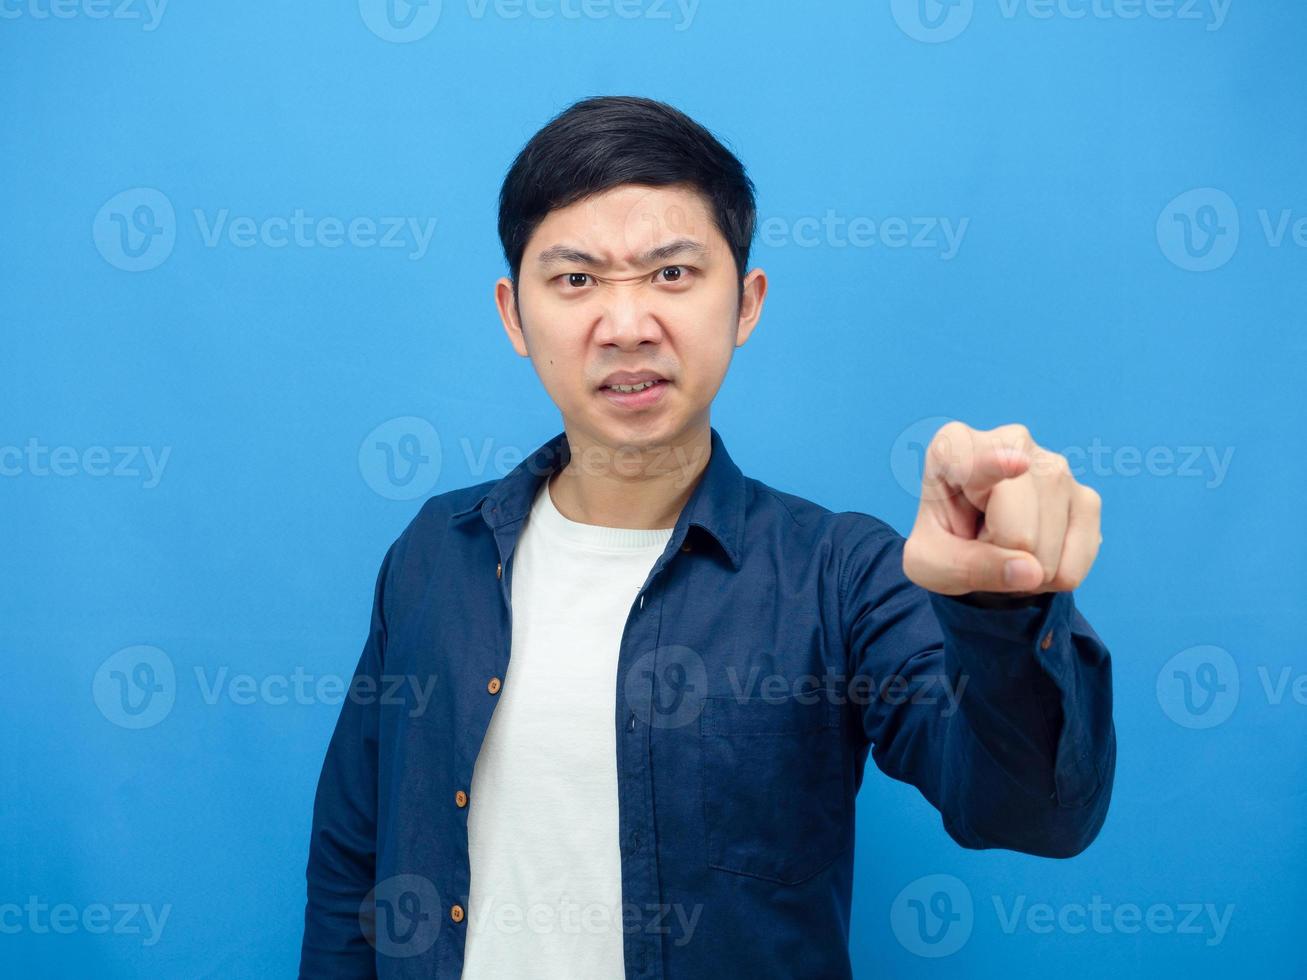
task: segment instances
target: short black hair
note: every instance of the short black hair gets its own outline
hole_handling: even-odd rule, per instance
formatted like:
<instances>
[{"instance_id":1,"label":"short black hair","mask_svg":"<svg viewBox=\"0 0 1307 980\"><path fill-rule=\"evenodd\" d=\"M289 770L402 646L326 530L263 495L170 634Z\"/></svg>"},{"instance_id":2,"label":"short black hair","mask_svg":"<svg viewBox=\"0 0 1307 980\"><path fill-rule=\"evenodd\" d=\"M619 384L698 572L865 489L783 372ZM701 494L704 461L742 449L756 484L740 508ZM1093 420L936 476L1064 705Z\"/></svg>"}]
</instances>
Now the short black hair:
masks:
<instances>
[{"instance_id":1,"label":"short black hair","mask_svg":"<svg viewBox=\"0 0 1307 980\"><path fill-rule=\"evenodd\" d=\"M740 160L705 128L674 107L655 100L630 96L599 96L580 100L559 113L532 137L515 158L500 189L498 231L515 292L526 243L540 223L552 211L622 184L661 186L684 184L694 187L707 197L716 226L728 243L736 263L741 297L756 220L755 189Z\"/></svg>"}]
</instances>

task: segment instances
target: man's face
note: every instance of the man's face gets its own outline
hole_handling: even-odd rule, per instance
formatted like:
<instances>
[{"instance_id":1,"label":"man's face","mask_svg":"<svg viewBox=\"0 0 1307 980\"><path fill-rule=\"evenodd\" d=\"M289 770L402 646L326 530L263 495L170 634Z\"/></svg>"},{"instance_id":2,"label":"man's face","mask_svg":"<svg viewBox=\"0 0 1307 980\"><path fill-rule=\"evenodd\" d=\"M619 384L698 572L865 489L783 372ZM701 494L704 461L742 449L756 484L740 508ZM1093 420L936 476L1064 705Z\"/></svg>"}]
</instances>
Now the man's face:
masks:
<instances>
[{"instance_id":1,"label":"man's face","mask_svg":"<svg viewBox=\"0 0 1307 980\"><path fill-rule=\"evenodd\" d=\"M714 222L708 201L692 187L622 185L547 214L528 241L520 267L518 305L515 310L510 279L497 282L496 299L508 335L519 355L529 356L546 390L563 415L569 433L603 446L645 448L672 443L708 422L708 409L725 375L735 348L744 344L760 314L767 281L760 269L747 275L742 302L732 252ZM653 386L625 392L613 384L651 381Z\"/></svg>"}]
</instances>

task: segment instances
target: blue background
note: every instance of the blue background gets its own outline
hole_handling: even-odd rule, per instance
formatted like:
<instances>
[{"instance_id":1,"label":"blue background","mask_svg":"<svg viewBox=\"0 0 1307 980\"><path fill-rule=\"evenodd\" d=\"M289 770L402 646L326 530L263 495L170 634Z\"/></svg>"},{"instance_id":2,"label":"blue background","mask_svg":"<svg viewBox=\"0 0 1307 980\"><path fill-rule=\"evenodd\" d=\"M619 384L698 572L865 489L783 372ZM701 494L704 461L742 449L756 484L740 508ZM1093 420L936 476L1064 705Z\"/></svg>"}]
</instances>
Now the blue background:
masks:
<instances>
[{"instance_id":1,"label":"blue background","mask_svg":"<svg viewBox=\"0 0 1307 980\"><path fill-rule=\"evenodd\" d=\"M0 924L0 970L11 976L286 977L297 963L311 798L339 698L279 703L279 677L349 677L366 632L373 579L384 550L429 495L497 476L562 426L527 362L512 355L490 300L502 263L495 231L495 193L514 152L553 113L587 94L643 94L673 102L719 134L747 163L773 236L753 253L772 281L762 325L737 356L712 418L745 473L833 508L865 510L909 530L916 449L945 416L983 427L1024 420L1043 446L1083 454L1079 476L1104 496L1104 546L1076 601L1113 651L1120 761L1110 817L1090 850L1068 862L957 848L916 791L870 770L861 794L851 949L858 977L1302 975L1301 910L1307 906L1307 710L1292 686L1303 673L1303 396L1307 278L1307 187L1307 8L1287 2L1175 5L1109 0L1026 5L1008 1L805 4L703 0L692 11L635 0L635 17L541 0L517 19L458 0L419 10L406 35L369 1L169 3L160 18L97 17L94 0L53 18L46 0L6 0L0 19L3 387L0 391L3 757L1 903L71 905L79 924L60 931L11 907ZM299 208L309 218L437 221L428 246L273 244L280 237L203 234L219 218L290 219ZM913 932L904 903L923 888L972 900L944 948ZM154 720L115 708L113 670L158 667ZM79 918L90 908L129 903L170 910L156 943L142 919L103 933ZM814 224L870 218L885 236L856 246ZM934 220L934 240L898 244L891 218ZM1109 907L1105 929L1075 928L1095 896ZM249 704L223 682L245 673L266 686ZM1180 932L1190 902L1230 915L1219 934L1205 912ZM937 227L967 225L951 256ZM1024 910L1049 905L1050 928Z\"/></svg>"}]
</instances>

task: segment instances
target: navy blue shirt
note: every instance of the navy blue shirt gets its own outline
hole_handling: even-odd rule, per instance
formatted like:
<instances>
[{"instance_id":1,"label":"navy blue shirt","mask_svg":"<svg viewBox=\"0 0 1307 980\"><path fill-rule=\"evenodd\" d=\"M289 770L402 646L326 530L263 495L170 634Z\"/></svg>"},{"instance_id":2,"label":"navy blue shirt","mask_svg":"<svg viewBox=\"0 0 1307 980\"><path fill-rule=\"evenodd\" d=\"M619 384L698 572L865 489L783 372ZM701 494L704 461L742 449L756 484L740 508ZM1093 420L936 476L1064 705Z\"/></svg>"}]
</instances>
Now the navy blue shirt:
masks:
<instances>
[{"instance_id":1,"label":"navy blue shirt","mask_svg":"<svg viewBox=\"0 0 1307 980\"><path fill-rule=\"evenodd\" d=\"M917 788L938 811L946 834L966 848L1003 848L1052 857L1076 856L1095 838L1106 816L1115 769L1110 656L1066 591L1016 601L931 594L905 578L902 537L890 525L862 512L835 512L742 475L712 428L710 458L663 551L631 605L622 637L614 693L624 956L626 978L847 977L856 799L869 751L878 769ZM501 479L433 496L388 550L377 578L370 632L327 752L314 802L301 976L460 977L468 925L468 796L476 758L507 672L510 654L512 557L540 481L570 458L561 432Z\"/></svg>"}]
</instances>

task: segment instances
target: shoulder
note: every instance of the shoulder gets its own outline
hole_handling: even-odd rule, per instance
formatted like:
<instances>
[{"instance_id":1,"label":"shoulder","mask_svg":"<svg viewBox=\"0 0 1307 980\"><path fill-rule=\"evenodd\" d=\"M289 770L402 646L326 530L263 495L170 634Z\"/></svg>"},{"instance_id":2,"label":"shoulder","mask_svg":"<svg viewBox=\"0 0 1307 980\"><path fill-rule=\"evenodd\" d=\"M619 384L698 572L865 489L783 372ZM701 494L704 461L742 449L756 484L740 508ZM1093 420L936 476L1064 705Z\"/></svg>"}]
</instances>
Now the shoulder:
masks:
<instances>
[{"instance_id":1,"label":"shoulder","mask_svg":"<svg viewBox=\"0 0 1307 980\"><path fill-rule=\"evenodd\" d=\"M775 488L756 479L746 477L746 503L750 529L753 534L776 535L781 543L828 556L842 582L850 566L872 561L903 540L903 536L888 522L870 513L851 510L835 511L807 498Z\"/></svg>"},{"instance_id":2,"label":"shoulder","mask_svg":"<svg viewBox=\"0 0 1307 980\"><path fill-rule=\"evenodd\" d=\"M451 539L459 527L474 528L482 521L476 507L498 481L492 480L470 486L455 489L427 498L418 511L391 544L386 554L383 571L390 579L398 575L426 577L437 557L450 555L450 549L459 546ZM467 539L465 534L458 541Z\"/></svg>"}]
</instances>

